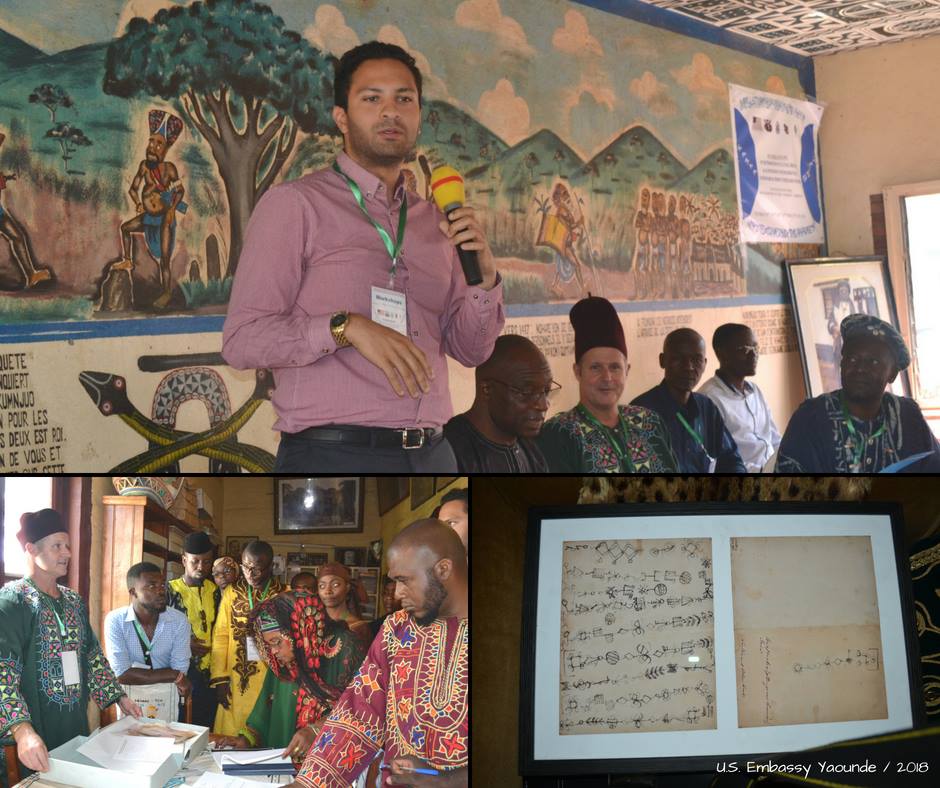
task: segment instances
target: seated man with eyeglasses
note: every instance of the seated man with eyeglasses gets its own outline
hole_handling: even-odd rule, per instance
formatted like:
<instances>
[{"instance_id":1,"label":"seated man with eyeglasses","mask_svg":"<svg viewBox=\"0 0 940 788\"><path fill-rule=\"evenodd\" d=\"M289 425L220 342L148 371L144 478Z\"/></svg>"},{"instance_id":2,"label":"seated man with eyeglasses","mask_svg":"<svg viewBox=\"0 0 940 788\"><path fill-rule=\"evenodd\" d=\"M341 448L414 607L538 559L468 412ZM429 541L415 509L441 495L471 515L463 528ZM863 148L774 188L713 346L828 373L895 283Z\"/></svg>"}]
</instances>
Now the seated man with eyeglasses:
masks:
<instances>
[{"instance_id":1,"label":"seated man with eyeglasses","mask_svg":"<svg viewBox=\"0 0 940 788\"><path fill-rule=\"evenodd\" d=\"M940 446L914 399L893 395L885 389L912 360L900 333L888 323L870 315L852 314L843 319L840 326L843 343L841 362L842 388L804 401L792 416L782 439L776 470L783 473L818 473L940 472Z\"/></svg>"},{"instance_id":2,"label":"seated man with eyeglasses","mask_svg":"<svg viewBox=\"0 0 940 788\"><path fill-rule=\"evenodd\" d=\"M733 437L748 473L758 473L769 468L779 446L781 437L762 393L756 384L749 382L744 378L756 376L759 348L755 335L747 325L728 323L718 326L713 335L712 344L720 363L715 375L698 388L698 393L707 396L718 410L727 429Z\"/></svg>"},{"instance_id":3,"label":"seated man with eyeglasses","mask_svg":"<svg viewBox=\"0 0 940 788\"><path fill-rule=\"evenodd\" d=\"M552 380L552 373L547 360L534 343L521 336L509 334L497 338L492 356L475 370L476 396L471 408L465 413L454 416L444 425L444 434L453 449L460 473L547 473L548 467L534 440L542 427L549 405L549 398L561 387Z\"/></svg>"}]
</instances>

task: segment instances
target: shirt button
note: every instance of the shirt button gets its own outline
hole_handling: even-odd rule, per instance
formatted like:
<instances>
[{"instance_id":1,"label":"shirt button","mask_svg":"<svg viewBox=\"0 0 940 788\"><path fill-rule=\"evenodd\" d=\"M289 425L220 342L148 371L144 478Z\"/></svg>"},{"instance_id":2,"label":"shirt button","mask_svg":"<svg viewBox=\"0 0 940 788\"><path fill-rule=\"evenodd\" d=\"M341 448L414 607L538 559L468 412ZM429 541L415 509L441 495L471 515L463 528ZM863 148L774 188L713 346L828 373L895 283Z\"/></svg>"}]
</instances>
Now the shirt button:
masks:
<instances>
[{"instance_id":1,"label":"shirt button","mask_svg":"<svg viewBox=\"0 0 940 788\"><path fill-rule=\"evenodd\" d=\"M473 296L474 300L477 300L478 298L478 294L474 294Z\"/></svg>"},{"instance_id":2,"label":"shirt button","mask_svg":"<svg viewBox=\"0 0 940 788\"><path fill-rule=\"evenodd\" d=\"M866 461L867 466L872 464L872 460L873 459L869 458Z\"/></svg>"},{"instance_id":3,"label":"shirt button","mask_svg":"<svg viewBox=\"0 0 940 788\"><path fill-rule=\"evenodd\" d=\"M328 354L329 352L328 348L322 348L322 353L324 354Z\"/></svg>"},{"instance_id":4,"label":"shirt button","mask_svg":"<svg viewBox=\"0 0 940 788\"><path fill-rule=\"evenodd\" d=\"M419 335L418 332L419 331L414 331L413 334L413 336L417 337Z\"/></svg>"},{"instance_id":5,"label":"shirt button","mask_svg":"<svg viewBox=\"0 0 940 788\"><path fill-rule=\"evenodd\" d=\"M488 304L490 300L486 299L484 300L484 304Z\"/></svg>"}]
</instances>

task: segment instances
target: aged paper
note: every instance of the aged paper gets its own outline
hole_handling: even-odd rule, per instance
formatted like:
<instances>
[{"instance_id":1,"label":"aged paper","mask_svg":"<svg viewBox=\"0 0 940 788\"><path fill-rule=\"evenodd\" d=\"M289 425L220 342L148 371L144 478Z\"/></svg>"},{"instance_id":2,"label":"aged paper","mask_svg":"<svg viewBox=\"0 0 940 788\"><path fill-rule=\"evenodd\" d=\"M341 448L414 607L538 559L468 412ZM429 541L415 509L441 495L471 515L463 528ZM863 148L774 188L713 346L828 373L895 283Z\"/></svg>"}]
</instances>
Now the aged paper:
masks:
<instances>
[{"instance_id":1,"label":"aged paper","mask_svg":"<svg viewBox=\"0 0 940 788\"><path fill-rule=\"evenodd\" d=\"M563 546L561 614L560 735L715 729L715 702L711 539L694 539L614 540L565 542Z\"/></svg>"},{"instance_id":2,"label":"aged paper","mask_svg":"<svg viewBox=\"0 0 940 788\"><path fill-rule=\"evenodd\" d=\"M887 704L881 652L881 636L870 538L866 536L838 537L744 537L731 539L731 555L739 727L748 727L887 718Z\"/></svg>"}]
</instances>

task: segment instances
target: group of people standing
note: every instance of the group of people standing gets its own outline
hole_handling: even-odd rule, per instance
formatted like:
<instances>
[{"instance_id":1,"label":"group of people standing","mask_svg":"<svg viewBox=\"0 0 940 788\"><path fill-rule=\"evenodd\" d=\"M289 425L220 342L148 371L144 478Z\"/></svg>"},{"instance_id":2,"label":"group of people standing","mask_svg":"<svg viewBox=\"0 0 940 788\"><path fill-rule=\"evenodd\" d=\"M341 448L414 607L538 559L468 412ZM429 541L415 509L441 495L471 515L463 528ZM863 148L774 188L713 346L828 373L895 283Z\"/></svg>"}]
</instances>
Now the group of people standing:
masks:
<instances>
[{"instance_id":1,"label":"group of people standing","mask_svg":"<svg viewBox=\"0 0 940 788\"><path fill-rule=\"evenodd\" d=\"M276 747L302 765L296 783L310 788L349 786L382 750L391 785L467 785L467 550L455 528L437 519L419 520L401 531L388 548L384 620L364 622L356 607L362 593L346 567L334 562L320 568L317 578L305 572L292 578L290 588L272 575L274 553L270 544L255 539L243 548L240 569L229 556L213 563L213 547L205 533L191 533L184 543L184 576L166 583L160 567L146 562L132 566L126 576L131 605L107 613L104 630L105 651L91 629L83 599L55 581L66 572L70 557L68 533L56 511L47 509L23 515L19 537L27 554L28 574L0 590L0 734L14 738L20 762L30 770L47 771L49 750L88 730L87 704L90 697L103 709L117 702L123 713L141 717L141 707L131 699L135 685L174 684L181 699L191 696L192 723L210 727L217 747ZM417 768L430 769L438 780L412 771Z\"/></svg>"},{"instance_id":2,"label":"group of people standing","mask_svg":"<svg viewBox=\"0 0 940 788\"><path fill-rule=\"evenodd\" d=\"M576 406L546 419L552 396L560 389L540 348L522 335L499 336L489 359L476 369L476 395L470 410L451 419L443 428L463 473L670 473L848 473L889 471L935 471L940 469L940 446L914 400L889 393L887 387L912 360L901 336L889 323L868 315L854 313L842 320L842 388L807 400L795 411L782 437L760 388L749 379L756 375L760 347L752 330L747 325L730 323L717 327L711 342L720 363L715 375L699 386L707 363L705 339L691 327L679 328L666 335L658 361L664 376L659 384L635 397L629 405L620 404L630 367L623 327L615 307L605 299L591 296L575 303L569 314L575 337L574 375L580 390Z\"/></svg>"}]
</instances>

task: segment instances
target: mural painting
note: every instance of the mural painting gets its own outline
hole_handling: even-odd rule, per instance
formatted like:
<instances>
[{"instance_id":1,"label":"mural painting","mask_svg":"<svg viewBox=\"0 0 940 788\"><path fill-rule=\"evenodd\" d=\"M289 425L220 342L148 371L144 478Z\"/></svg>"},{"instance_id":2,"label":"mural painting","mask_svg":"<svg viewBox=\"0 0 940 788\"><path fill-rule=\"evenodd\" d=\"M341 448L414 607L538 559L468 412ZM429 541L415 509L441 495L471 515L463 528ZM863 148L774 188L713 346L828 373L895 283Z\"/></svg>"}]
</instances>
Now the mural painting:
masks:
<instances>
[{"instance_id":1,"label":"mural painting","mask_svg":"<svg viewBox=\"0 0 940 788\"><path fill-rule=\"evenodd\" d=\"M530 320L567 313L567 305L590 292L612 299L622 311L656 311L783 302L782 257L812 257L818 249L738 244L727 82L802 96L796 70L562 0L534 4L516 0L398 0L393 9L374 3L228 0L64 0L74 24L61 24L62 5L40 0L8 0L0 12L0 340L9 351L0 362L0 389L28 429L49 429L27 403L39 404L60 438L53 453L68 470L179 470L181 461L190 469L265 471L274 467L270 373L235 373L219 357L222 322L251 210L271 186L329 164L342 142L332 122L332 57L373 37L403 46L414 54L425 77L422 130L408 176L411 188L426 195L430 169L446 162L464 172L469 200L479 209L503 276L510 331L538 333ZM0 449L2 469L42 470L45 464L11 457L9 433ZM456 407L470 395L466 374L456 374L452 388ZM18 429L4 420L0 432Z\"/></svg>"}]
</instances>

